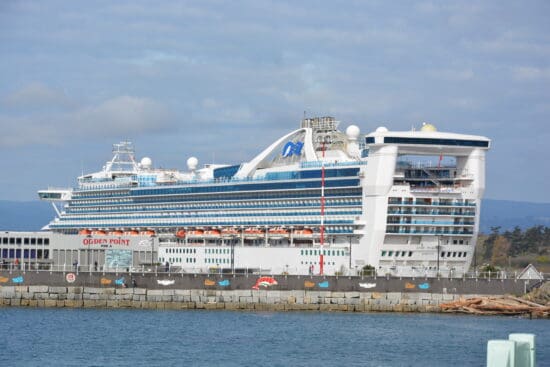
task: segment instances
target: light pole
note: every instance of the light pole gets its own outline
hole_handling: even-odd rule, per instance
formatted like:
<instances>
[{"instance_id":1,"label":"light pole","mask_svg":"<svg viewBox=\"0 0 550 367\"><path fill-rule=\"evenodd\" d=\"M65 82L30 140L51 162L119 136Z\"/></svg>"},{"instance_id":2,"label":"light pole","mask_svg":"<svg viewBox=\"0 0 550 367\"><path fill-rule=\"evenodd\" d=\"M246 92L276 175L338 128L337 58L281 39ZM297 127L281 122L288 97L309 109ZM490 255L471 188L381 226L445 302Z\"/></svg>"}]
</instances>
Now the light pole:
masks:
<instances>
[{"instance_id":1,"label":"light pole","mask_svg":"<svg viewBox=\"0 0 550 367\"><path fill-rule=\"evenodd\" d=\"M231 248L231 260L230 258L231 264L231 271L233 275L235 273L234 256L234 250L236 238L232 236L230 240Z\"/></svg>"},{"instance_id":2,"label":"light pole","mask_svg":"<svg viewBox=\"0 0 550 367\"><path fill-rule=\"evenodd\" d=\"M351 236L348 236L349 240L349 268L351 272L352 266L352 240L353 236L349 235Z\"/></svg>"},{"instance_id":3,"label":"light pole","mask_svg":"<svg viewBox=\"0 0 550 367\"><path fill-rule=\"evenodd\" d=\"M440 241L441 237L439 235L437 238L437 266L436 264L437 272L437 277L439 277L439 266L440 248Z\"/></svg>"}]
</instances>

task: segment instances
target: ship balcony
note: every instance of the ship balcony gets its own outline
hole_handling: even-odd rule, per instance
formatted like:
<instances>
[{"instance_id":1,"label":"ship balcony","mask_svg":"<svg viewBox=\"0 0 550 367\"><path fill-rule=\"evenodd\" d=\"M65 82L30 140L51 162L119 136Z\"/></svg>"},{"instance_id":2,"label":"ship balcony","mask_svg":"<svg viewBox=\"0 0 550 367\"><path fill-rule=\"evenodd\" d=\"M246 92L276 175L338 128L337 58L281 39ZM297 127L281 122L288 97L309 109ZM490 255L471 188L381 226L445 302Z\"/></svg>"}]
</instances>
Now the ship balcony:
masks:
<instances>
[{"instance_id":1,"label":"ship balcony","mask_svg":"<svg viewBox=\"0 0 550 367\"><path fill-rule=\"evenodd\" d=\"M476 223L472 222L465 222L443 221L432 221L410 220L412 221L400 220L396 221L392 220L388 220L387 223L389 225L405 225L409 226L414 225L419 225L442 226L472 226Z\"/></svg>"},{"instance_id":2,"label":"ship balcony","mask_svg":"<svg viewBox=\"0 0 550 367\"><path fill-rule=\"evenodd\" d=\"M460 202L436 202L438 201L430 202L426 201L408 202L401 202L389 201L388 204L391 207L399 206L414 207L431 207L435 206L442 207L475 207L476 205L475 203L465 202L466 203Z\"/></svg>"},{"instance_id":3,"label":"ship balcony","mask_svg":"<svg viewBox=\"0 0 550 367\"><path fill-rule=\"evenodd\" d=\"M425 211L403 210L388 210L388 216L404 215L425 216L454 216L467 217L471 217L475 216L475 213L464 213L451 211L447 211L431 210Z\"/></svg>"},{"instance_id":4,"label":"ship balcony","mask_svg":"<svg viewBox=\"0 0 550 367\"><path fill-rule=\"evenodd\" d=\"M454 235L473 235L473 231L465 230L458 231L440 230L425 230L403 229L396 229L388 228L386 231L387 234L408 235L412 234L415 235L422 235L426 234L435 235L449 236Z\"/></svg>"},{"instance_id":5,"label":"ship balcony","mask_svg":"<svg viewBox=\"0 0 550 367\"><path fill-rule=\"evenodd\" d=\"M449 193L460 194L462 191L463 186L459 185L445 185L430 187L422 186L410 185L410 190L411 192L432 193Z\"/></svg>"}]
</instances>

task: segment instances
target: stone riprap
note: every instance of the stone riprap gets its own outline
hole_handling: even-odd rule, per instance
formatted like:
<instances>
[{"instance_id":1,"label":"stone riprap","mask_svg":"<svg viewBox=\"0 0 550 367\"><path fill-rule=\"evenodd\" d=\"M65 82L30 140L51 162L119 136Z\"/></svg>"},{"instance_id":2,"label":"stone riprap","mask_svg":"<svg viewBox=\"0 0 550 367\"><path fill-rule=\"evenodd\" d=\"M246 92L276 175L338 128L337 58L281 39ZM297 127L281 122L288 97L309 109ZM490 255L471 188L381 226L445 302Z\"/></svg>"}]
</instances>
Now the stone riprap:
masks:
<instances>
[{"instance_id":1,"label":"stone riprap","mask_svg":"<svg viewBox=\"0 0 550 367\"><path fill-rule=\"evenodd\" d=\"M0 304L4 306L37 307L107 308L170 309L213 309L279 311L330 311L363 312L377 311L388 312L440 312L439 305L463 297L476 297L477 295L465 295L430 293L376 292L354 292L312 291L249 290L161 289L99 287L57 286L26 286L0 286Z\"/></svg>"}]
</instances>

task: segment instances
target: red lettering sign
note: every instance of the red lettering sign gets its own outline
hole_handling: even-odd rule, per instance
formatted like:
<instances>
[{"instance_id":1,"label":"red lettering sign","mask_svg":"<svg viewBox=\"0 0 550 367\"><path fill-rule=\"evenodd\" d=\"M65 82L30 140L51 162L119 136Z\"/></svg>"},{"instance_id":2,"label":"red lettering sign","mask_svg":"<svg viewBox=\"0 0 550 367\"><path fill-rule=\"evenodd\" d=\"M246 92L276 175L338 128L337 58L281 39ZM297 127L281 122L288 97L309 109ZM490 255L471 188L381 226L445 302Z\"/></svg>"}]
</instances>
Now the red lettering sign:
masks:
<instances>
[{"instance_id":1,"label":"red lettering sign","mask_svg":"<svg viewBox=\"0 0 550 367\"><path fill-rule=\"evenodd\" d=\"M81 241L84 246L99 245L111 245L130 246L130 240L128 239L123 239L117 238L113 239L95 238L85 238Z\"/></svg>"}]
</instances>

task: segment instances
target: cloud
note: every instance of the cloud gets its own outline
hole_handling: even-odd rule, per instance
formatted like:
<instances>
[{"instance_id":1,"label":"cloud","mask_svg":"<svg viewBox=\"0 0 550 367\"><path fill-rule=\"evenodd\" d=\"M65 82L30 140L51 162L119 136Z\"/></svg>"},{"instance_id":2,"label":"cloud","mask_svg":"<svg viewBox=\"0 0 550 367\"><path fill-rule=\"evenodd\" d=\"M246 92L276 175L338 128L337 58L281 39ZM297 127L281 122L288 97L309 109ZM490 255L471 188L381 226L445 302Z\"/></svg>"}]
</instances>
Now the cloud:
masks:
<instances>
[{"instance_id":1,"label":"cloud","mask_svg":"<svg viewBox=\"0 0 550 367\"><path fill-rule=\"evenodd\" d=\"M470 69L442 69L438 70L432 70L428 71L428 75L432 76L433 78L448 81L464 81L473 79L475 76L474 72Z\"/></svg>"},{"instance_id":2,"label":"cloud","mask_svg":"<svg viewBox=\"0 0 550 367\"><path fill-rule=\"evenodd\" d=\"M550 79L550 68L524 67L517 67L512 70L514 78L519 81L527 81L546 80Z\"/></svg>"},{"instance_id":3,"label":"cloud","mask_svg":"<svg viewBox=\"0 0 550 367\"><path fill-rule=\"evenodd\" d=\"M58 107L67 107L72 103L64 93L49 87L39 82L32 82L6 96L2 101L4 105L9 108L30 109L36 109Z\"/></svg>"},{"instance_id":4,"label":"cloud","mask_svg":"<svg viewBox=\"0 0 550 367\"><path fill-rule=\"evenodd\" d=\"M50 113L31 113L21 116L4 114L0 116L0 125L4 133L0 136L0 147L12 147L39 144L57 145L66 139L80 139L84 138L113 137L117 136L122 138L139 136L144 134L164 132L170 130L177 130L170 112L166 106L152 99L132 96L118 96L94 105L84 106L67 111Z\"/></svg>"},{"instance_id":5,"label":"cloud","mask_svg":"<svg viewBox=\"0 0 550 367\"><path fill-rule=\"evenodd\" d=\"M129 134L134 135L138 133L165 131L171 126L167 109L160 103L151 99L128 96L119 96L103 102L96 106L85 107L69 115L68 118L72 119L80 132L95 135L104 135L107 131L109 135L120 134Z\"/></svg>"}]
</instances>

